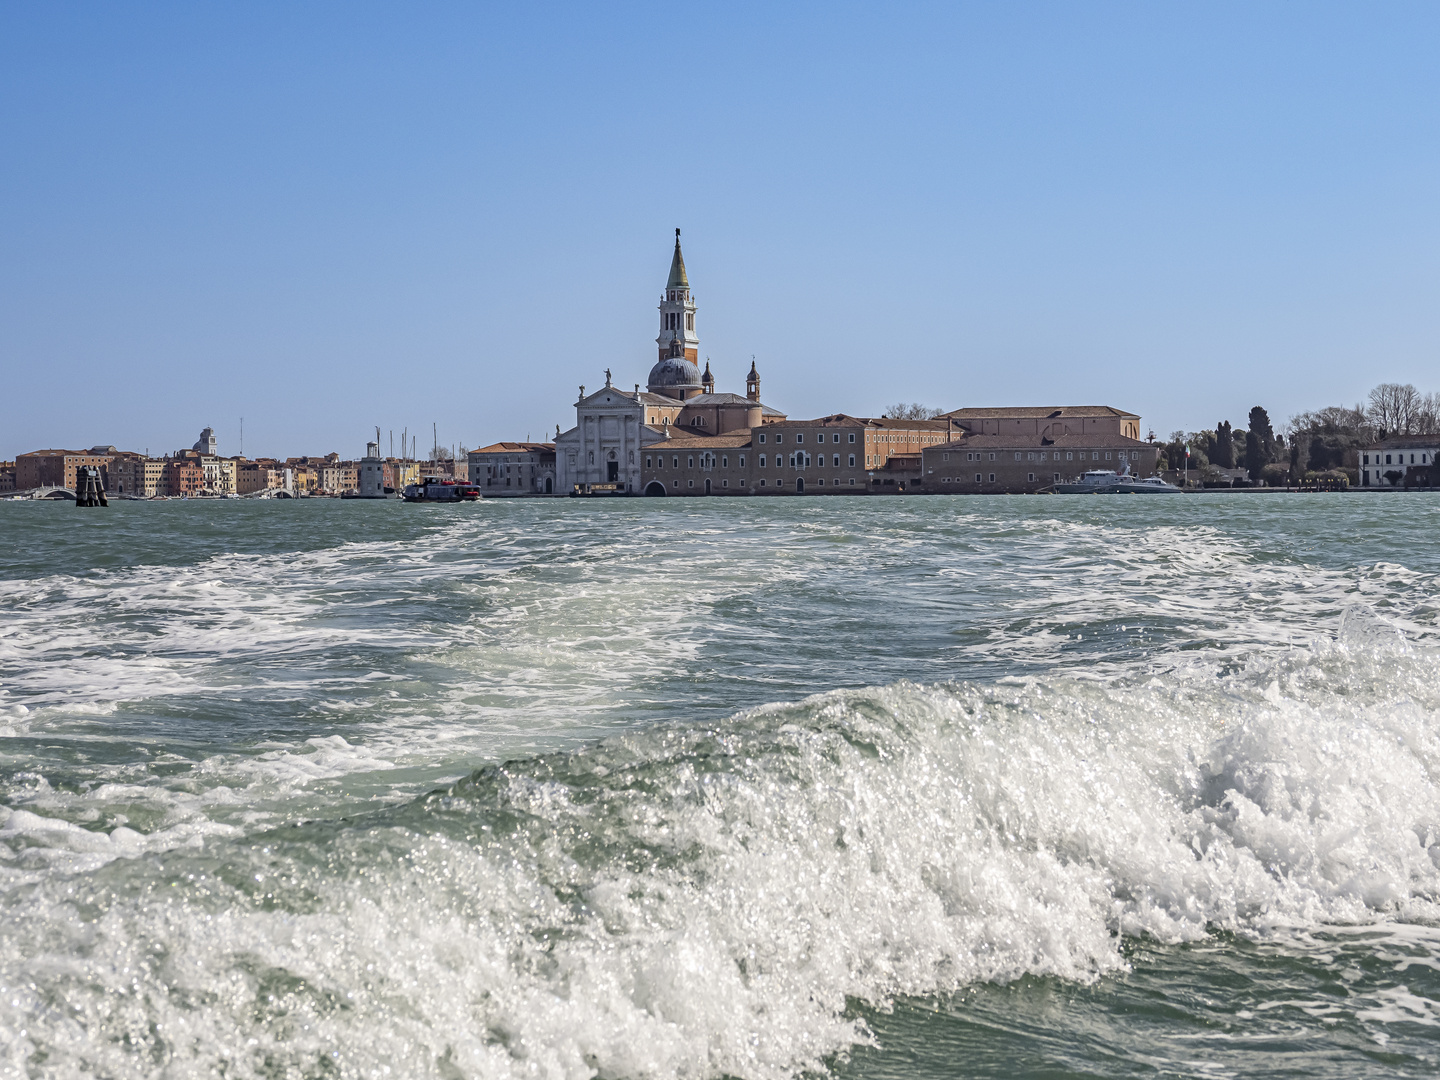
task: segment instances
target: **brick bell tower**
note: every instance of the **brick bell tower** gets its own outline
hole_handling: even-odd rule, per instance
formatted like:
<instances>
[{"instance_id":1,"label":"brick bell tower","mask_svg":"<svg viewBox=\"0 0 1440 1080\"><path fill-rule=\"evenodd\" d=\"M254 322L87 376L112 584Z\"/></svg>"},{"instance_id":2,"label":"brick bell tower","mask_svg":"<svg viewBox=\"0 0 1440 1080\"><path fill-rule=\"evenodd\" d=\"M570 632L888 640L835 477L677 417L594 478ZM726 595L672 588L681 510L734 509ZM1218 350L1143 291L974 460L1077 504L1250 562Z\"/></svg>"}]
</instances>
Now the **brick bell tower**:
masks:
<instances>
[{"instance_id":1,"label":"brick bell tower","mask_svg":"<svg viewBox=\"0 0 1440 1080\"><path fill-rule=\"evenodd\" d=\"M691 293L681 250L680 229L677 227L674 251L669 275L660 306L660 334L657 339L659 361L673 356L696 363L698 356L698 337L695 331L695 316L696 306Z\"/></svg>"}]
</instances>

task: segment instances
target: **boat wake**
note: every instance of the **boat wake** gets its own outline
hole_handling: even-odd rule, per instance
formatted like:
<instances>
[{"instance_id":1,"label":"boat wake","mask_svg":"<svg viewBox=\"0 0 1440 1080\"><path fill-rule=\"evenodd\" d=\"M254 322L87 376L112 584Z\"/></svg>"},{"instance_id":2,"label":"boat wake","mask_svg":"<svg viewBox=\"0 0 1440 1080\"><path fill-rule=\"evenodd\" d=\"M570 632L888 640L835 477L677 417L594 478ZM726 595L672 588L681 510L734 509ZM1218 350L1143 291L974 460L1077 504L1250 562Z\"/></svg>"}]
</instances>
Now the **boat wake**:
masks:
<instances>
[{"instance_id":1,"label":"boat wake","mask_svg":"<svg viewBox=\"0 0 1440 1080\"><path fill-rule=\"evenodd\" d=\"M497 764L405 805L341 821L303 823L248 836L183 837L158 854L120 836L98 870L11 879L9 916L0 931L0 1029L9 1032L2 1067L20 1074L39 1060L48 1075L433 1075L449 1077L792 1077L872 1038L856 1007L1035 974L1085 982L1126 968L1124 939L1194 942L1220 930L1257 939L1327 926L1440 921L1440 687L1431 650L1413 648L1377 614L1358 612L1330 645L1261 657L1221 673L1211 661L1106 682L1065 676L838 691L742 713L721 724L663 726L565 753ZM0 812L4 862L14 874L83 841L24 812Z\"/></svg>"}]
</instances>

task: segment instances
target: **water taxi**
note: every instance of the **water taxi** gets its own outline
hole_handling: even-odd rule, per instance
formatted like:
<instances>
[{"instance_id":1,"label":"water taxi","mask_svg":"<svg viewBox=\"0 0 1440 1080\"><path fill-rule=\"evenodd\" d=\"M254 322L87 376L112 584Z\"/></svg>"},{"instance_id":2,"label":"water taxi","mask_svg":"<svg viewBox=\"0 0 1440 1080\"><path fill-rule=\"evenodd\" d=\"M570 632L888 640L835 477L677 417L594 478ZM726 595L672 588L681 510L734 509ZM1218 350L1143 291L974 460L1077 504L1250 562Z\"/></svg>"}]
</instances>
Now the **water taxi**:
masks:
<instances>
[{"instance_id":1,"label":"water taxi","mask_svg":"<svg viewBox=\"0 0 1440 1080\"><path fill-rule=\"evenodd\" d=\"M482 497L479 487L470 483L430 476L422 478L419 482L406 485L402 491L402 498L408 502L446 502L477 501Z\"/></svg>"}]
</instances>

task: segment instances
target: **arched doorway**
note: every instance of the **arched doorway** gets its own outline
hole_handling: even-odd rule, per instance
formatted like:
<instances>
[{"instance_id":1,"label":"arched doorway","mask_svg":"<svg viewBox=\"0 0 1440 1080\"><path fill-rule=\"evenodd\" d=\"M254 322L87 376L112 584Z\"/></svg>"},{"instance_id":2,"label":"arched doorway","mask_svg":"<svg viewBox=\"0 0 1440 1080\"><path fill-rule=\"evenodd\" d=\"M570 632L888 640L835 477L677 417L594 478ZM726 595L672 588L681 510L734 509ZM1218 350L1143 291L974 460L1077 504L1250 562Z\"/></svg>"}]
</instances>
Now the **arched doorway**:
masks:
<instances>
[{"instance_id":1,"label":"arched doorway","mask_svg":"<svg viewBox=\"0 0 1440 1080\"><path fill-rule=\"evenodd\" d=\"M706 495L711 494L711 480L707 477L704 482L704 491Z\"/></svg>"},{"instance_id":2,"label":"arched doorway","mask_svg":"<svg viewBox=\"0 0 1440 1080\"><path fill-rule=\"evenodd\" d=\"M552 493L552 478L546 477L544 485L544 490L546 494Z\"/></svg>"},{"instance_id":3,"label":"arched doorway","mask_svg":"<svg viewBox=\"0 0 1440 1080\"><path fill-rule=\"evenodd\" d=\"M805 482L803 477L798 477L796 480L796 487L797 493L805 491Z\"/></svg>"},{"instance_id":4,"label":"arched doorway","mask_svg":"<svg viewBox=\"0 0 1440 1080\"><path fill-rule=\"evenodd\" d=\"M665 496L667 493L663 483L657 481L653 481L645 487L644 496Z\"/></svg>"}]
</instances>

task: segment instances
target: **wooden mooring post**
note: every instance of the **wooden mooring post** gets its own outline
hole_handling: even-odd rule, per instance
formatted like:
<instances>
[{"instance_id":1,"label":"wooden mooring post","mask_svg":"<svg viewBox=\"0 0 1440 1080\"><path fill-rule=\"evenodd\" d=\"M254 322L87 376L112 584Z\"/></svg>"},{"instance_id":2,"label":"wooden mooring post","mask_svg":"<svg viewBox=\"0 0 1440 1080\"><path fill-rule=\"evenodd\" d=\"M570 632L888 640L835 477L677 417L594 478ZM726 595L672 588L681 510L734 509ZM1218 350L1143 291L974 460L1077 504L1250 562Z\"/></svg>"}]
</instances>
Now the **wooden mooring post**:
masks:
<instances>
[{"instance_id":1,"label":"wooden mooring post","mask_svg":"<svg viewBox=\"0 0 1440 1080\"><path fill-rule=\"evenodd\" d=\"M76 506L81 507L108 506L108 501L104 492L99 469L95 466L82 466L77 470L76 489Z\"/></svg>"}]
</instances>

